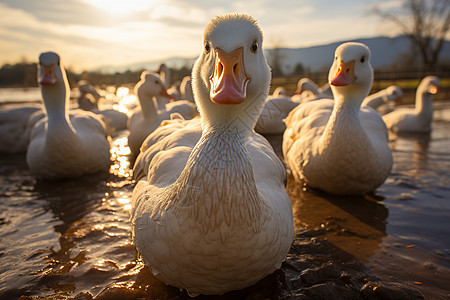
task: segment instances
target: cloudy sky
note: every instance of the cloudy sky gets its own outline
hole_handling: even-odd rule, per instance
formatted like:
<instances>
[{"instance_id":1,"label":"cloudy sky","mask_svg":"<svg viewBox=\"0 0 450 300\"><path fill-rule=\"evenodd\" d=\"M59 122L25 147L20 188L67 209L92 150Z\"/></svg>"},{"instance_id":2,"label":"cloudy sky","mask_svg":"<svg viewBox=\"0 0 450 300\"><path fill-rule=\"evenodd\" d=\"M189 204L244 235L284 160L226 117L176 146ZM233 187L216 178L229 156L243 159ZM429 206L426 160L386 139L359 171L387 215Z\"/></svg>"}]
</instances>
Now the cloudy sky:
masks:
<instances>
[{"instance_id":1,"label":"cloudy sky","mask_svg":"<svg viewBox=\"0 0 450 300\"><path fill-rule=\"evenodd\" d=\"M50 50L60 52L66 65L76 71L86 70L107 65L124 65L137 62L157 60L175 56L180 57L194 57L201 51L202 43L201 38L204 26L216 15L232 12L248 13L257 19L264 33L265 42L264 47L269 48L277 46L297 48L350 39L384 35L392 36L398 33L370 12L373 5L393 9L401 5L402 0L349 0L345 1L325 0L233 0L229 1L207 0L123 0L0 0L0 65L7 63L15 63L23 59L35 62L40 52Z\"/></svg>"}]
</instances>

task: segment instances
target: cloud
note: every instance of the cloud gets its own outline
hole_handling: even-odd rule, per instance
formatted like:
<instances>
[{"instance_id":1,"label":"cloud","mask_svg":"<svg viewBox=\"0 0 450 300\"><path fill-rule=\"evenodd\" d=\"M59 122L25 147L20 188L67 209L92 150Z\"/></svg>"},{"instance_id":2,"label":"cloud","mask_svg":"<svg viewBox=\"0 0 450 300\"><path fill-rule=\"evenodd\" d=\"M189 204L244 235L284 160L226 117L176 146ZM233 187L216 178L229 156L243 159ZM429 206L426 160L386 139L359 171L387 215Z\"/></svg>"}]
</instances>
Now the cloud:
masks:
<instances>
[{"instance_id":1,"label":"cloud","mask_svg":"<svg viewBox=\"0 0 450 300\"><path fill-rule=\"evenodd\" d=\"M129 21L119 22L110 26L97 26L81 24L72 24L44 21L38 19L32 14L22 10L9 7L0 2L0 8L6 16L0 20L0 42L2 46L0 53L5 61L13 62L16 58L22 55L33 58L37 57L41 51L51 50L59 52L66 61L78 70L89 67L110 64L122 64L171 56L179 55L183 53L187 55L195 55L196 51L187 51L179 48L180 43L190 49L195 49L193 35L201 37L202 28L194 29L168 26L166 22L161 22L148 20L142 21Z\"/></svg>"},{"instance_id":2,"label":"cloud","mask_svg":"<svg viewBox=\"0 0 450 300\"><path fill-rule=\"evenodd\" d=\"M150 60L163 59L174 56L195 57L201 49L201 38L205 25L217 15L236 12L248 13L256 18L264 33L266 49L275 46L300 47L360 37L368 37L377 31L375 17L363 15L369 4L355 0L347 2L328 1L312 2L304 0L233 0L225 2L217 0L193 0L189 1L177 0L126 0L127 6L123 6L124 0L109 0L100 5L95 6L93 0L67 0L63 1L45 0L40 1L18 0L0 0L0 10L2 14L0 21L0 50L1 64L6 61L13 62L22 56L37 58L39 52L49 50L58 51L67 62L78 70L94 68L103 65L121 65ZM384 1L382 5L393 5L399 1ZM115 8L107 7L106 3L116 4Z\"/></svg>"}]
</instances>

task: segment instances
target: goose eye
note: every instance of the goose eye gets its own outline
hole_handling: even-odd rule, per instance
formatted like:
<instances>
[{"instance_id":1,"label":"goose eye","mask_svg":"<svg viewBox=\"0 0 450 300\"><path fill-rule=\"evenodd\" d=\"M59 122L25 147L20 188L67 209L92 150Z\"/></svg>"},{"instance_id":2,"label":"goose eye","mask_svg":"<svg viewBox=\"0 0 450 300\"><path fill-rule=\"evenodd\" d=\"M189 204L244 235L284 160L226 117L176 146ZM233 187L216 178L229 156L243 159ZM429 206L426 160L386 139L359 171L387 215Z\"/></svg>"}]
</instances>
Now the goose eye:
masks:
<instances>
[{"instance_id":1,"label":"goose eye","mask_svg":"<svg viewBox=\"0 0 450 300\"><path fill-rule=\"evenodd\" d=\"M338 56L336 54L334 58L336 61L338 58Z\"/></svg>"},{"instance_id":2,"label":"goose eye","mask_svg":"<svg viewBox=\"0 0 450 300\"><path fill-rule=\"evenodd\" d=\"M360 60L362 64L363 63L364 63L366 59L365 56L362 56Z\"/></svg>"},{"instance_id":3,"label":"goose eye","mask_svg":"<svg viewBox=\"0 0 450 300\"><path fill-rule=\"evenodd\" d=\"M158 86L159 82L158 80L157 80L155 80L155 84L157 84Z\"/></svg>"},{"instance_id":4,"label":"goose eye","mask_svg":"<svg viewBox=\"0 0 450 300\"><path fill-rule=\"evenodd\" d=\"M210 51L210 46L208 42L205 42L204 46L206 53L209 53Z\"/></svg>"},{"instance_id":5,"label":"goose eye","mask_svg":"<svg viewBox=\"0 0 450 300\"><path fill-rule=\"evenodd\" d=\"M256 53L256 52L258 48L258 42L255 40L252 44L250 48L252 53Z\"/></svg>"}]
</instances>

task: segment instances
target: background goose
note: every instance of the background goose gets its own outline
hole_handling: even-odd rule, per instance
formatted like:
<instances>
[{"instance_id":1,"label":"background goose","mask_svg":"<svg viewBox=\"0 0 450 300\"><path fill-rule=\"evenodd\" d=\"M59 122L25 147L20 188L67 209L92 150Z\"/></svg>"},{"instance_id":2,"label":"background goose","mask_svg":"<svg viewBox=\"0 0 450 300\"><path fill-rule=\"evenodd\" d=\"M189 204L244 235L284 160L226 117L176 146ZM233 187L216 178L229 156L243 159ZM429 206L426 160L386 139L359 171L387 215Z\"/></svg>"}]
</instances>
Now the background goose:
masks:
<instances>
[{"instance_id":1,"label":"background goose","mask_svg":"<svg viewBox=\"0 0 450 300\"><path fill-rule=\"evenodd\" d=\"M41 104L28 103L30 104L15 104L5 105L0 107L0 134L1 138L0 147L0 153L15 153L26 152L29 140L29 134L30 130L39 119L43 117L42 108ZM35 115L39 115L39 118L31 117Z\"/></svg>"},{"instance_id":2,"label":"background goose","mask_svg":"<svg viewBox=\"0 0 450 300\"><path fill-rule=\"evenodd\" d=\"M110 145L106 133L105 125L101 118L92 113L80 110L74 111L69 114L67 107L69 99L69 84L62 63L58 54L51 52L41 53L39 60L39 81L47 117L37 122L32 130L27 151L27 163L31 171L36 177L46 179L53 179L69 177L76 177L84 174L102 171L108 171L110 163Z\"/></svg>"},{"instance_id":3,"label":"background goose","mask_svg":"<svg viewBox=\"0 0 450 300\"><path fill-rule=\"evenodd\" d=\"M367 106L371 107L376 110L381 114L385 114L385 113L393 111L395 108L395 106L401 104L401 100L403 95L402 89L399 86L393 85L390 86L366 97L361 105L362 107Z\"/></svg>"},{"instance_id":4,"label":"background goose","mask_svg":"<svg viewBox=\"0 0 450 300\"><path fill-rule=\"evenodd\" d=\"M158 109L156 105L159 97L169 97L165 88L158 74L143 71L141 74L141 80L135 85L135 92L138 98L141 109L137 110L130 118L128 127L130 131L128 142L131 151L135 156L139 153L139 149L142 143L148 135L156 129L160 125L161 121L170 119L170 115L174 113L179 113L186 119L191 119L197 114L197 110L195 106L192 102L185 100L178 101L165 105Z\"/></svg>"},{"instance_id":5,"label":"background goose","mask_svg":"<svg viewBox=\"0 0 450 300\"><path fill-rule=\"evenodd\" d=\"M319 88L319 87L315 82L308 78L303 78L298 81L297 85L297 89L291 99L298 104L325 98L329 98L333 96L329 91L328 85L324 86L323 88Z\"/></svg>"},{"instance_id":6,"label":"background goose","mask_svg":"<svg viewBox=\"0 0 450 300\"><path fill-rule=\"evenodd\" d=\"M191 296L198 294L219 294L249 286L280 267L290 247L293 236L292 207L284 186L285 169L266 139L252 131L268 93L270 78L270 71L261 48L262 34L254 19L245 15L231 14L214 18L206 27L203 38L204 48L194 66L192 77L195 100L200 111L201 121L194 119L190 121L172 120L149 136L140 157L147 157L147 163L138 164L143 172L135 172L144 177L137 183L132 196L132 209L133 239L140 254L155 276L166 283L187 290Z\"/></svg>"},{"instance_id":7,"label":"background goose","mask_svg":"<svg viewBox=\"0 0 450 300\"><path fill-rule=\"evenodd\" d=\"M190 76L185 76L182 80L180 87L181 94L181 98L180 99L184 100L188 100L194 102L194 98L192 89L191 78Z\"/></svg>"},{"instance_id":8,"label":"background goose","mask_svg":"<svg viewBox=\"0 0 450 300\"><path fill-rule=\"evenodd\" d=\"M162 63L156 72L160 77L163 84L166 89L166 90L170 88L172 84L171 77L171 71L169 67L166 64Z\"/></svg>"},{"instance_id":9,"label":"background goose","mask_svg":"<svg viewBox=\"0 0 450 300\"><path fill-rule=\"evenodd\" d=\"M293 101L292 101L290 97L272 97L267 99L265 103L264 107L261 113L255 126L255 131L261 134L279 134L283 133L286 127L284 120L288 115L290 111L296 107L299 104Z\"/></svg>"},{"instance_id":10,"label":"background goose","mask_svg":"<svg viewBox=\"0 0 450 300\"><path fill-rule=\"evenodd\" d=\"M370 52L368 47L359 43L346 43L341 45L336 49L334 62L329 71L329 79L334 96L334 101L330 99L324 99L311 102L300 105L291 112L286 120L287 128L283 137L283 153L295 179L306 183L311 187L321 189L329 193L338 194L362 194L372 191L382 184L390 172L393 163L391 151L388 144L387 129L380 115L371 108L366 107L360 108L362 102L369 92L373 79L373 70L370 63Z\"/></svg>"},{"instance_id":11,"label":"background goose","mask_svg":"<svg viewBox=\"0 0 450 300\"><path fill-rule=\"evenodd\" d=\"M433 95L438 92L439 80L436 76L427 76L420 83L416 91L416 95L415 108L400 108L383 116L383 118L389 130L398 133L426 133L431 131L431 125L433 117Z\"/></svg>"},{"instance_id":12,"label":"background goose","mask_svg":"<svg viewBox=\"0 0 450 300\"><path fill-rule=\"evenodd\" d=\"M287 92L285 87L278 87L273 91L272 95L269 96L269 98L273 97L275 98L283 96L287 96Z\"/></svg>"},{"instance_id":13,"label":"background goose","mask_svg":"<svg viewBox=\"0 0 450 300\"><path fill-rule=\"evenodd\" d=\"M94 86L93 86L86 80L81 80L77 83L78 87L79 95L78 94L77 100L79 108L85 110L89 111L100 108L98 103L101 96L97 91Z\"/></svg>"},{"instance_id":14,"label":"background goose","mask_svg":"<svg viewBox=\"0 0 450 300\"><path fill-rule=\"evenodd\" d=\"M79 96L78 97L78 104L79 108L88 111L90 111L102 117L107 126L108 131L108 135L112 136L116 135L119 131L126 130L128 125L128 115L124 113L114 109L104 109L100 108L99 102L101 95L97 91L95 87L85 80L78 81Z\"/></svg>"}]
</instances>

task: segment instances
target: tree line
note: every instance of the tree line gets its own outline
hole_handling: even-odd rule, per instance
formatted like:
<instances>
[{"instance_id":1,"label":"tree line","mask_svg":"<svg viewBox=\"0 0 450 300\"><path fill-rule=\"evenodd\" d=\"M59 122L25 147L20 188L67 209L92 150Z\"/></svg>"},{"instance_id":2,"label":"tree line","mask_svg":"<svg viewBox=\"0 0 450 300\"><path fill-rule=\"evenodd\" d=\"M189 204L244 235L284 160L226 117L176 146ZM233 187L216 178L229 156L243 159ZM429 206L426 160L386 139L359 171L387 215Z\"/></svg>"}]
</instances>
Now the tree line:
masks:
<instances>
[{"instance_id":1,"label":"tree line","mask_svg":"<svg viewBox=\"0 0 450 300\"><path fill-rule=\"evenodd\" d=\"M124 72L109 73L95 72L87 72L77 73L67 68L66 71L70 86L74 87L79 80L87 80L92 84L97 86L104 85L116 85L114 86L137 83L140 79L140 75L144 69L133 71L128 70ZM37 63L20 62L16 64L5 64L0 69L0 87L4 88L7 87L37 87ZM184 76L189 76L191 71L188 67L184 66L178 69L171 69L172 82L181 81Z\"/></svg>"}]
</instances>

